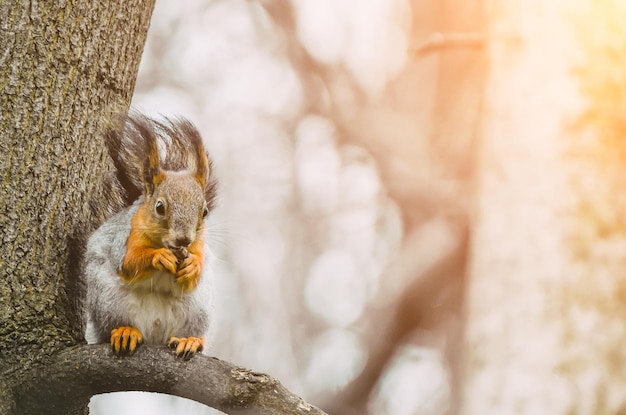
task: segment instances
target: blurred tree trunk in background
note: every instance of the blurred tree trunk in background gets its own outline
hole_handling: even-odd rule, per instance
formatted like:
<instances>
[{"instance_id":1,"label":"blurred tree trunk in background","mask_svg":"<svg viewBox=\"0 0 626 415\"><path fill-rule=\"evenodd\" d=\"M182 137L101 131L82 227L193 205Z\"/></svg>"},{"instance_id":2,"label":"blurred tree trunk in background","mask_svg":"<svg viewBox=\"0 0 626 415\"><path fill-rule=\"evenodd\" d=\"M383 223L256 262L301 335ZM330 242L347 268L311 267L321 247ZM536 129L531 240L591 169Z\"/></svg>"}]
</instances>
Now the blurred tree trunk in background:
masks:
<instances>
[{"instance_id":1,"label":"blurred tree trunk in background","mask_svg":"<svg viewBox=\"0 0 626 415\"><path fill-rule=\"evenodd\" d=\"M618 16L623 16L624 6L615 1L506 1L492 2L489 57L490 61L478 173L466 335L463 415L508 414L614 414L626 412L624 363L626 238L623 187L626 178L623 109L626 95L624 65L626 35Z\"/></svg>"},{"instance_id":2,"label":"blurred tree trunk in background","mask_svg":"<svg viewBox=\"0 0 626 415\"><path fill-rule=\"evenodd\" d=\"M453 45L446 40L451 33L480 38L484 25L484 8L482 0L461 1L457 0L432 1L428 0L412 0L411 54L404 70L388 87L389 93L349 114L335 113L335 120L346 133L345 140L365 146L378 163L386 189L401 209L405 234L402 248L395 261L384 273L386 279L408 281L402 292L389 307L373 310L363 318L370 321L373 328L367 336L370 357L363 372L339 395L329 413L365 413L368 402L366 396L371 395L403 347L413 343L423 347L442 348L449 381L450 404L447 413L455 413L459 403L462 330L462 309L465 286L469 202L474 178L476 143L484 93L485 58L481 45ZM445 244L433 237L431 253L424 253L418 243L428 231L429 224L434 224L450 243ZM435 36L444 39L439 46L420 51L422 45L429 44Z\"/></svg>"},{"instance_id":3,"label":"blurred tree trunk in background","mask_svg":"<svg viewBox=\"0 0 626 415\"><path fill-rule=\"evenodd\" d=\"M86 232L87 200L94 190L95 177L104 167L104 150L99 137L108 115L128 108L153 6L154 0L99 2L81 0L70 2L40 2L2 1L0 8L0 198L0 414L17 413L30 405L57 409L58 413L85 412L85 396L72 396L71 390L57 402L38 402L39 394L21 396L35 373L58 351L83 341L77 276L79 247L71 247L71 238L75 233Z\"/></svg>"}]
</instances>

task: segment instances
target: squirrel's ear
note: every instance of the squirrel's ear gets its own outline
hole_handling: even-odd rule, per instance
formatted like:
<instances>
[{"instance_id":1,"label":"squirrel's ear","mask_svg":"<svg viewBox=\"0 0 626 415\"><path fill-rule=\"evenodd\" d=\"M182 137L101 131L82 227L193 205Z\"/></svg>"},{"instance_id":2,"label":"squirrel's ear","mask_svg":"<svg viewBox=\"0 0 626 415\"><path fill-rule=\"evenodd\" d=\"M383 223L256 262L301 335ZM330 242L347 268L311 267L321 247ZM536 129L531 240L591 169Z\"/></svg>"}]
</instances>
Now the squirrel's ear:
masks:
<instances>
[{"instance_id":1,"label":"squirrel's ear","mask_svg":"<svg viewBox=\"0 0 626 415\"><path fill-rule=\"evenodd\" d=\"M155 187L163 181L165 176L160 166L157 132L155 130L155 122L146 116L136 113L132 113L125 119L131 129L135 132L132 136L131 144L136 148L135 152L137 155L137 163L140 167L139 175L143 183L146 196L152 195Z\"/></svg>"},{"instance_id":2,"label":"squirrel's ear","mask_svg":"<svg viewBox=\"0 0 626 415\"><path fill-rule=\"evenodd\" d=\"M210 167L208 157L204 148L201 138L197 137L193 142L196 158L196 165L195 178L200 184L204 189L206 185L208 178L210 174Z\"/></svg>"},{"instance_id":3,"label":"squirrel's ear","mask_svg":"<svg viewBox=\"0 0 626 415\"><path fill-rule=\"evenodd\" d=\"M159 185L165 178L163 171L161 170L157 145L155 136L151 134L144 137L146 146L146 156L144 160L143 171L143 179L145 187L145 192L147 196L152 195L154 191L155 186Z\"/></svg>"},{"instance_id":4,"label":"squirrel's ear","mask_svg":"<svg viewBox=\"0 0 626 415\"><path fill-rule=\"evenodd\" d=\"M164 180L165 176L160 167L158 153L155 147L155 151L151 151L147 156L144 162L143 175L144 182L145 186L145 192L147 196L153 194L155 187L161 183Z\"/></svg>"}]
</instances>

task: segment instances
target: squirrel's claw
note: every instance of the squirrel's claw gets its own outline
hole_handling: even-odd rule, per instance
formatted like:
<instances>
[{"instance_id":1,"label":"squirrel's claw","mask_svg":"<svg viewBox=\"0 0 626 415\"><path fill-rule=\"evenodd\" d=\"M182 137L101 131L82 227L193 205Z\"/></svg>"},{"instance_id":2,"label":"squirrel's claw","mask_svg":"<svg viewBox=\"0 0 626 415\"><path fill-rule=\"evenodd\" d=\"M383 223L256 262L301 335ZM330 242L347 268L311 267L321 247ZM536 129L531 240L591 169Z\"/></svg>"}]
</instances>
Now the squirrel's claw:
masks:
<instances>
[{"instance_id":1,"label":"squirrel's claw","mask_svg":"<svg viewBox=\"0 0 626 415\"><path fill-rule=\"evenodd\" d=\"M160 248L156 250L152 259L152 266L156 269L169 272L176 275L177 271L177 264L178 260L176 256L170 249L166 248Z\"/></svg>"},{"instance_id":2,"label":"squirrel's claw","mask_svg":"<svg viewBox=\"0 0 626 415\"><path fill-rule=\"evenodd\" d=\"M122 326L112 330L110 342L114 352L118 355L127 353L132 355L136 349L143 341L142 333L136 328L129 326Z\"/></svg>"},{"instance_id":3,"label":"squirrel's claw","mask_svg":"<svg viewBox=\"0 0 626 415\"><path fill-rule=\"evenodd\" d=\"M198 255L191 254L181 263L176 275L176 281L182 287L184 291L191 291L197 287L201 274L202 268L202 264Z\"/></svg>"},{"instance_id":4,"label":"squirrel's claw","mask_svg":"<svg viewBox=\"0 0 626 415\"><path fill-rule=\"evenodd\" d=\"M201 337L189 337L185 338L171 337L168 341L167 346L175 350L176 356L181 357L185 360L189 360L194 356L196 352L202 352L204 345L204 339Z\"/></svg>"}]
</instances>

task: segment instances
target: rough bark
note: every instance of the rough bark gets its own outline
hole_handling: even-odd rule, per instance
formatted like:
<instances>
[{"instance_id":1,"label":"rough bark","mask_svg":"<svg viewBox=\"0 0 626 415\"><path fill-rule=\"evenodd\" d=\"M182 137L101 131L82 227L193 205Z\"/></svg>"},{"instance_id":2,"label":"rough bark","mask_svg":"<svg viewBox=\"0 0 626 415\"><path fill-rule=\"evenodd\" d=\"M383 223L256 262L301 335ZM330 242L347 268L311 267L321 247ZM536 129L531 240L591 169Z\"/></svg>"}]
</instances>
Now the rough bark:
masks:
<instances>
[{"instance_id":1,"label":"rough bark","mask_svg":"<svg viewBox=\"0 0 626 415\"><path fill-rule=\"evenodd\" d=\"M27 397L38 394L39 400L19 399L19 412L25 414L64 414L74 404L66 397L71 395L86 396L103 393L133 390L166 393L194 400L220 410L228 414L245 414L264 415L281 414L306 415L324 414L288 391L275 379L265 374L257 373L205 355L197 355L190 361L185 361L177 357L166 347L141 346L132 357L117 358L107 345L82 345L64 349L47 362L45 367L37 369L32 375L29 384L20 392L19 397Z\"/></svg>"},{"instance_id":2,"label":"rough bark","mask_svg":"<svg viewBox=\"0 0 626 415\"><path fill-rule=\"evenodd\" d=\"M624 34L616 30L623 8L616 8L617 2L597 2L601 14L591 14L593 1L522 1L494 1L489 51L491 66L488 82L473 242L468 309L464 414L617 414L626 411L623 338L626 327L624 323L624 276L626 235L623 218L624 149L623 104L622 92L624 87L623 57ZM583 69L596 84L586 90L597 98L596 116L620 108L617 120L586 120L581 127L579 117L585 105L577 75ZM607 56L592 55L587 62L581 60L584 41L597 42L606 27L613 27L606 38ZM587 33L579 33L575 21L592 21L596 24ZM606 133L617 133L618 140L606 140Z\"/></svg>"},{"instance_id":3,"label":"rough bark","mask_svg":"<svg viewBox=\"0 0 626 415\"><path fill-rule=\"evenodd\" d=\"M214 406L228 413L290 414L321 413L289 393L272 378L202 356L189 363L176 359L166 349L143 347L133 358L119 359L113 357L106 346L84 346L80 303L82 296L78 265L85 234L89 232L88 200L95 190L98 177L108 165L100 135L110 115L128 109L155 0L121 0L109 2L73 1L43 2L14 0L0 3L0 194L0 414L55 413L86 414L88 400L95 393L128 390L144 390L176 394Z\"/></svg>"},{"instance_id":4,"label":"rough bark","mask_svg":"<svg viewBox=\"0 0 626 415\"><path fill-rule=\"evenodd\" d=\"M71 256L70 240L87 216L86 201L94 188L93 183L105 164L99 134L108 114L128 108L153 6L153 0L109 2L73 1L46 2L6 1L0 3L0 133L0 213L1 242L0 247L0 376L3 380L0 385L0 413L8 413L15 403L11 395L29 381L27 374L61 348L75 344L82 339L78 286L73 274L77 269L77 259Z\"/></svg>"}]
</instances>

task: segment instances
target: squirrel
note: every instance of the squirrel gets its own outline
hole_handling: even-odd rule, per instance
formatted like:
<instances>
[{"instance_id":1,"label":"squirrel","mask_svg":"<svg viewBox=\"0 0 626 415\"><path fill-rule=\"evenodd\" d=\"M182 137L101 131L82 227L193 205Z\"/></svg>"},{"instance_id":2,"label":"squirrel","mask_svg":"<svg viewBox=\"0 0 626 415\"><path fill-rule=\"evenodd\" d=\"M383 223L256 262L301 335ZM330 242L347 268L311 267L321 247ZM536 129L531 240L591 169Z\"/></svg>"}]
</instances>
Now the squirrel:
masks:
<instances>
[{"instance_id":1,"label":"squirrel","mask_svg":"<svg viewBox=\"0 0 626 415\"><path fill-rule=\"evenodd\" d=\"M102 190L91 203L94 218L103 222L88 239L84 257L84 270L87 289L86 302L88 333L98 343L109 343L116 355L132 355L140 344L165 344L186 360L205 347L204 335L210 327L213 302L212 276L206 263L208 252L205 243L207 217L214 207L216 184L212 174L212 164L198 131L189 121L181 118L158 121L138 113L132 112L119 118L105 135L105 143L115 169L102 181Z\"/></svg>"}]
</instances>

